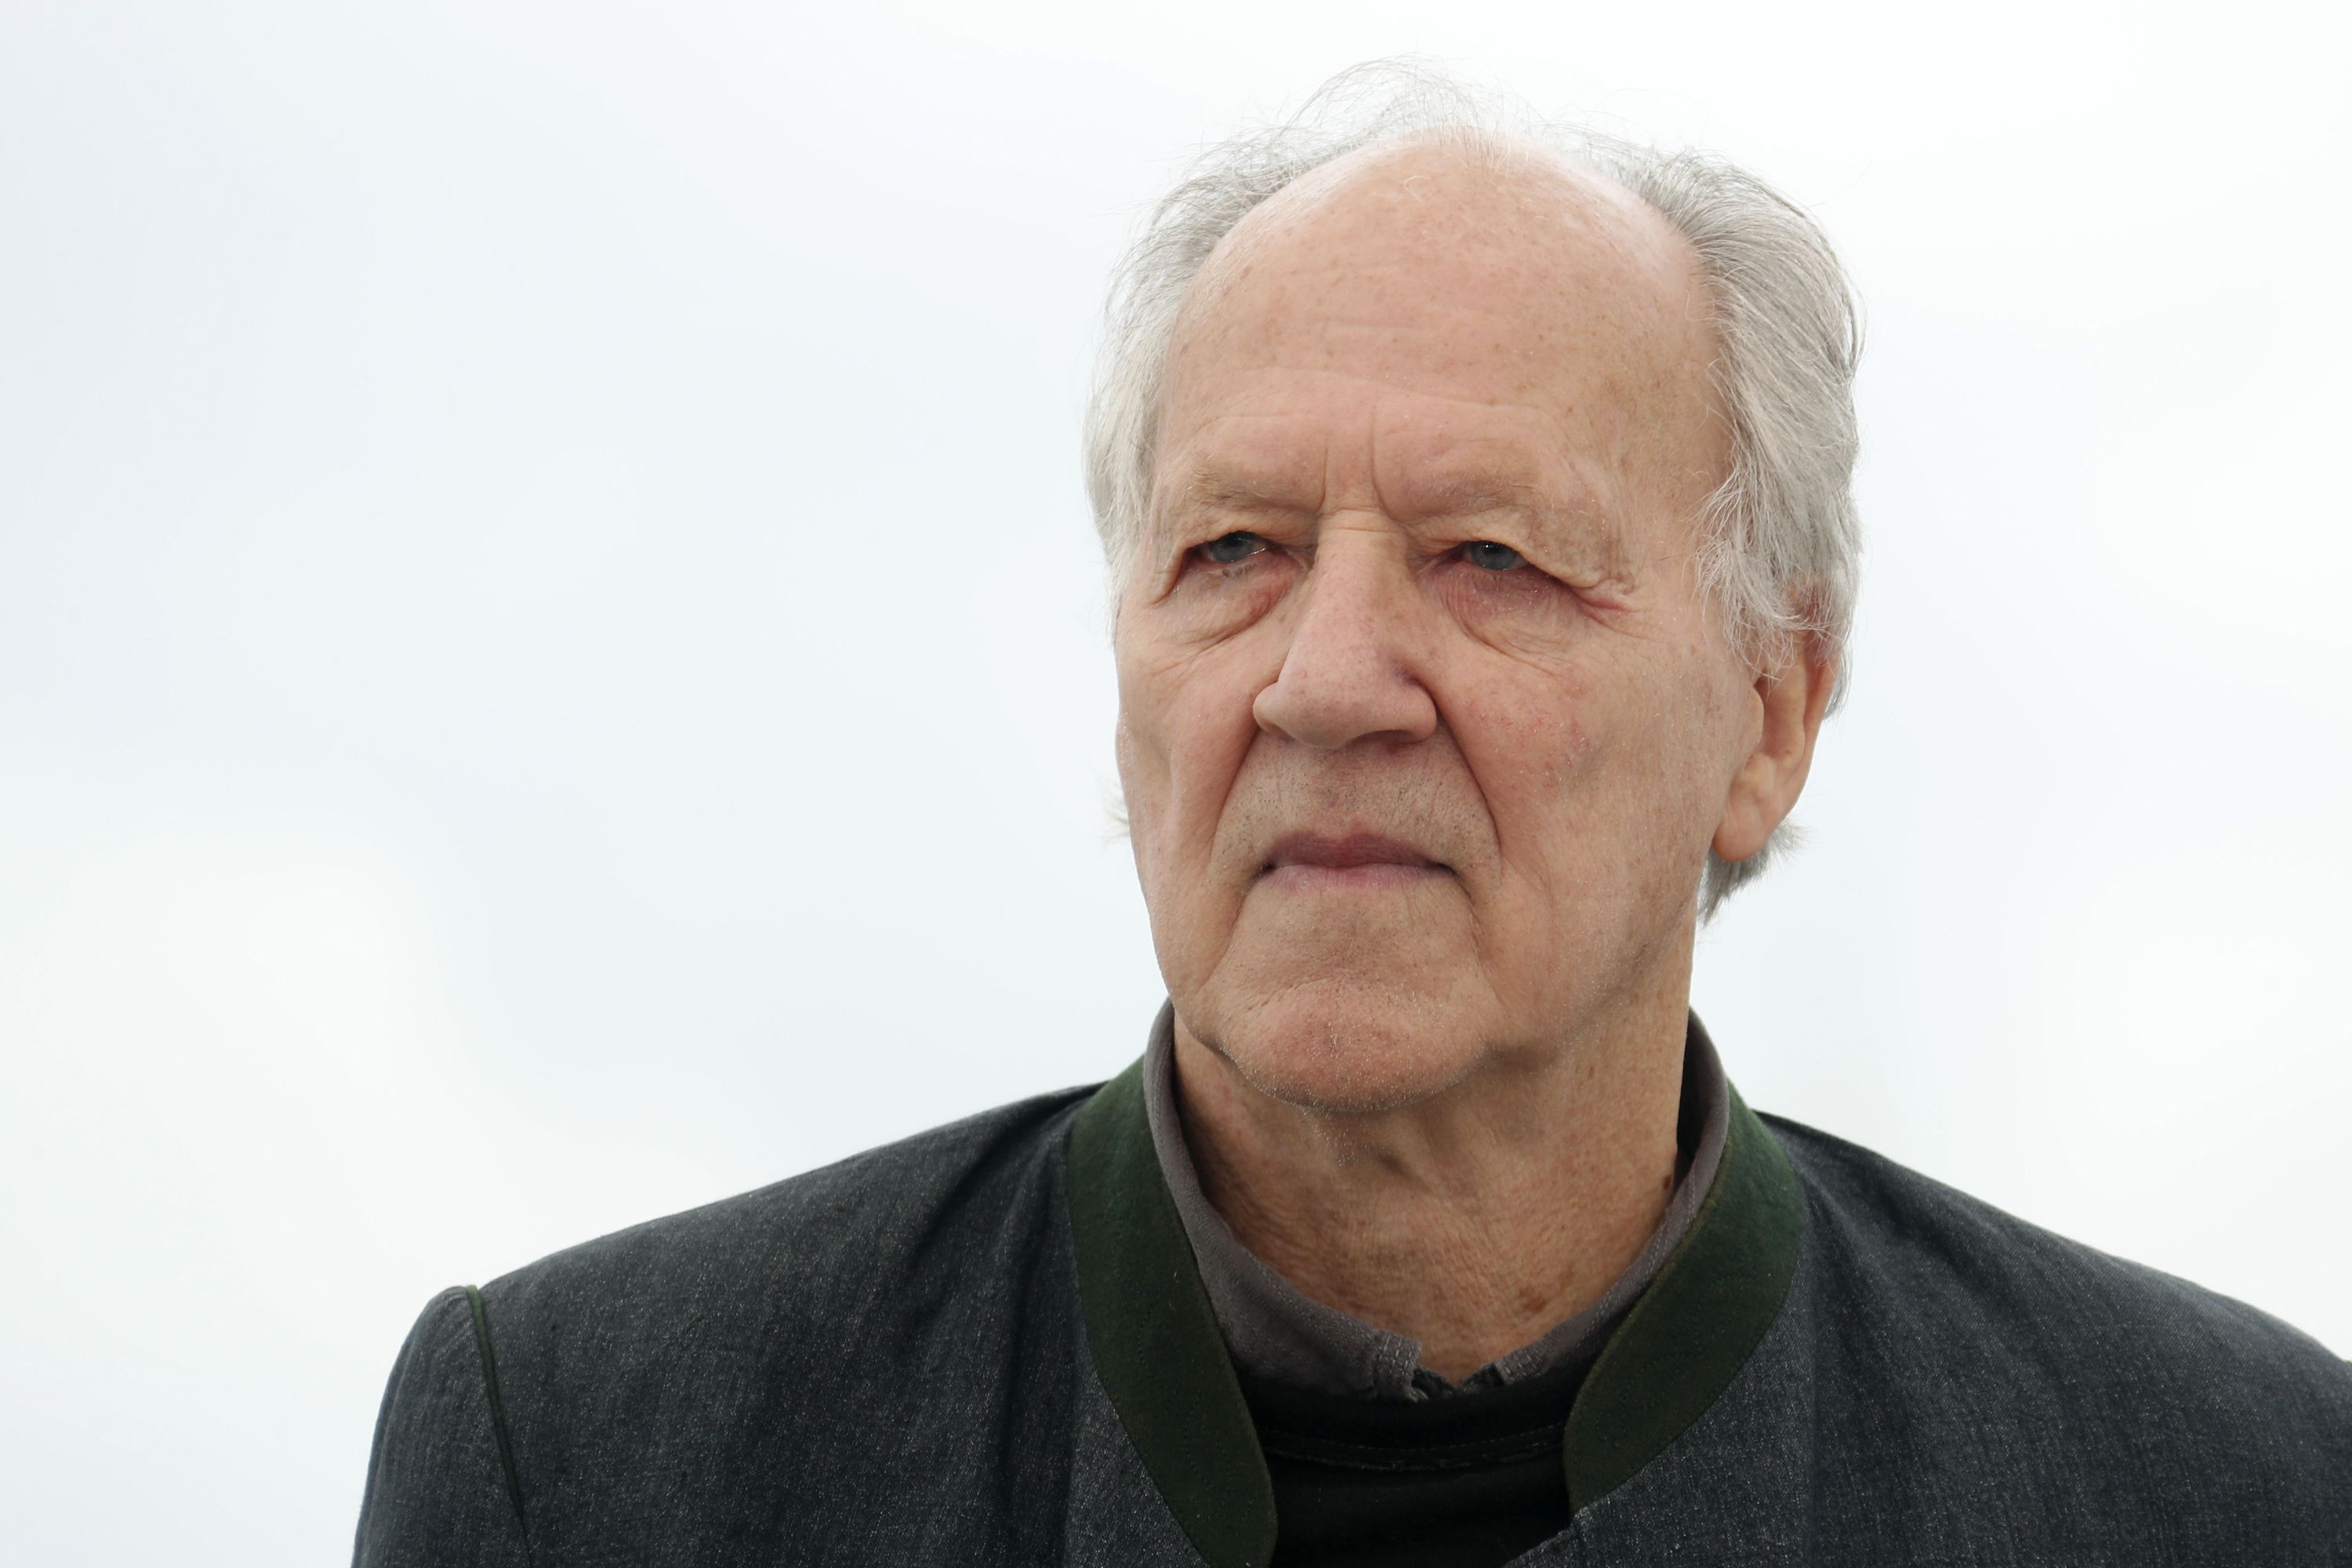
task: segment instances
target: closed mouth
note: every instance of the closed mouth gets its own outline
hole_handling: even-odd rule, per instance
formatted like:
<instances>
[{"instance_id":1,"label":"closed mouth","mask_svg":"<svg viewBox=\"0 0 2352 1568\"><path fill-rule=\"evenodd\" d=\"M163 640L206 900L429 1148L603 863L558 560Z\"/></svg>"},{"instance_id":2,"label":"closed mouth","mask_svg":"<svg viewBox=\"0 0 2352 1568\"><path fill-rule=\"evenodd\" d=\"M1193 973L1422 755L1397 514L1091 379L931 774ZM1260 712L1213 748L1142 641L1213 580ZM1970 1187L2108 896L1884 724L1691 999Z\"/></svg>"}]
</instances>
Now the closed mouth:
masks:
<instances>
[{"instance_id":1,"label":"closed mouth","mask_svg":"<svg viewBox=\"0 0 2352 1568\"><path fill-rule=\"evenodd\" d=\"M1408 869L1451 870L1445 866L1402 841L1367 833L1333 837L1297 832L1277 839L1260 870L1260 876L1292 866L1343 870L1373 866L1391 866Z\"/></svg>"}]
</instances>

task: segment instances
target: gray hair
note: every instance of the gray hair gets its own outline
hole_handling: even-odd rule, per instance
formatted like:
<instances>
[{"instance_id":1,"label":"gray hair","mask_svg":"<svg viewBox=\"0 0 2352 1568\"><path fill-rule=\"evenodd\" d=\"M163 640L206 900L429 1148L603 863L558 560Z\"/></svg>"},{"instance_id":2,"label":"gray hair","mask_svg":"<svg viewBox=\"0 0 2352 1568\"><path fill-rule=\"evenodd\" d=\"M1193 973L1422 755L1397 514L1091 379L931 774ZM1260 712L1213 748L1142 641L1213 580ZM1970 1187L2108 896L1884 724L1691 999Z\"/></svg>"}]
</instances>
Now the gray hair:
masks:
<instances>
[{"instance_id":1,"label":"gray hair","mask_svg":"<svg viewBox=\"0 0 2352 1568\"><path fill-rule=\"evenodd\" d=\"M1563 156L1617 182L1664 216L1692 246L1711 298L1720 352L1709 373L1729 417L1730 469L1700 512L1699 579L1736 651L1759 669L1805 637L1839 660L1832 705L1843 695L1861 542L1850 481L1858 442L1851 390L1862 340L1857 308L1846 276L1817 223L1759 178L1717 156L1643 146L1582 126L1541 119L1513 100L1476 90L1418 61L1397 59L1360 64L1330 79L1288 121L1242 133L1204 152L1158 205L1113 277L1101 354L1084 427L1086 471L1096 523L1114 574L1123 580L1141 539L1152 479L1159 407L1168 353L1186 292L1219 242L1253 209L1315 169L1353 152L1399 137L1438 134L1478 152L1528 145ZM1704 917L1793 843L1795 825L1784 822L1757 855L1733 863L1711 853L1699 895Z\"/></svg>"}]
</instances>

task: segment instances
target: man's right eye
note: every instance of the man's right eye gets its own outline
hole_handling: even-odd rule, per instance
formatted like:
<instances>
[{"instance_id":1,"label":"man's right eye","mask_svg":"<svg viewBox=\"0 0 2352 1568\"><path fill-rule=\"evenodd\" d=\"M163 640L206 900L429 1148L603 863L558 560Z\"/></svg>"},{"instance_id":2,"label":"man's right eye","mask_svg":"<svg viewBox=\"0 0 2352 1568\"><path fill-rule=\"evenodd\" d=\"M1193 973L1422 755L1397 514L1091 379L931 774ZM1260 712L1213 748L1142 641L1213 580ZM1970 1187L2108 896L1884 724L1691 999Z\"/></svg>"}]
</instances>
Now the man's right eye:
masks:
<instances>
[{"instance_id":1,"label":"man's right eye","mask_svg":"<svg viewBox=\"0 0 2352 1568\"><path fill-rule=\"evenodd\" d=\"M1254 533L1237 531L1196 547L1202 559L1215 564L1232 564L1268 549L1267 542Z\"/></svg>"}]
</instances>

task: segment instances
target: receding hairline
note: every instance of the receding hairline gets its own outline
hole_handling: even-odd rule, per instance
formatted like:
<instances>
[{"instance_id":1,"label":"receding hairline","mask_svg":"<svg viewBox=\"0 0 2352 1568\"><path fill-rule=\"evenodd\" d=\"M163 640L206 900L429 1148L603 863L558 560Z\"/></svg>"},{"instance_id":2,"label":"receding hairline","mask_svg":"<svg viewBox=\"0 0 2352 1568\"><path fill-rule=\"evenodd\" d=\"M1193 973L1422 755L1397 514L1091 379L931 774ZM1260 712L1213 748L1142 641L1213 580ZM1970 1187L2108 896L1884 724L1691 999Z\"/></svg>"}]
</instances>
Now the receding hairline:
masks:
<instances>
[{"instance_id":1,"label":"receding hairline","mask_svg":"<svg viewBox=\"0 0 2352 1568\"><path fill-rule=\"evenodd\" d=\"M1426 173L1409 174L1398 186L1383 188L1377 181L1385 165L1431 163L1481 178L1496 195L1521 193L1524 209L1558 197L1563 215L1582 219L1582 229L1598 238L1641 237L1650 243L1652 261L1670 261L1678 281L1705 293L1707 285L1702 260L1690 237L1664 213L1614 176L1567 150L1505 132L1480 127L1440 126L1402 130L1324 162L1251 208L1221 237L1192 274L1178 320L1176 333L1222 289L1234 266L1247 267L1252 253L1274 243L1285 229L1310 221L1320 211L1359 194L1392 195ZM1622 259L1629 259L1630 246L1612 246Z\"/></svg>"},{"instance_id":2,"label":"receding hairline","mask_svg":"<svg viewBox=\"0 0 2352 1568\"><path fill-rule=\"evenodd\" d=\"M1704 400L1711 430L1726 425L1711 371L1720 346L1712 321L1711 291L1697 249L1671 219L1612 175L1559 149L1492 131L1441 128L1402 132L1330 160L1255 205L1220 239L1192 277L1167 338L1169 357L1153 398L1152 469L1137 528L1147 535L1168 505L1198 504L1206 495L1243 500L1258 488L1242 475L1206 470L1189 458L1173 472L1161 467L1175 456L1158 437L1180 382L1176 363L1234 290L1264 261L1296 241L1337 203L1362 195L1391 198L1431 169L1468 174L1478 183L1465 194L1473 202L1491 191L1520 210L1552 207L1539 221L1555 225L1552 233L1521 230L1507 243L1538 265L1557 265L1581 246L1572 268L1597 264L1637 297L1685 316L1704 336L1687 357L1643 326L1628 326L1692 374L1685 391ZM1608 517L1612 561L1628 558L1627 523L1616 489L1576 468L1572 491L1538 509L1554 520L1573 512ZM1522 462L1476 478L1473 488L1517 488L1533 476ZM1710 489L1722 476L1711 470L1706 479ZM1575 455L1566 448L1553 456L1566 462ZM1675 461L1651 458L1671 470Z\"/></svg>"}]
</instances>

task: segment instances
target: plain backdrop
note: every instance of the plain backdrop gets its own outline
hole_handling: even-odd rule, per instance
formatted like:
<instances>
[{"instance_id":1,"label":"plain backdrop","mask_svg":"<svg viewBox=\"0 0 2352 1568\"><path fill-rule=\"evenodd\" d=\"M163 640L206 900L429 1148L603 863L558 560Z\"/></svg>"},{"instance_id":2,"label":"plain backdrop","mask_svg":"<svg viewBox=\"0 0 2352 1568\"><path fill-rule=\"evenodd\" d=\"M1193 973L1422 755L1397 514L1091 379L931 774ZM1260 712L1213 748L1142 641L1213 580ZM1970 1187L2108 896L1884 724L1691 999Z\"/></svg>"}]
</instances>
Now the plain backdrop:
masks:
<instances>
[{"instance_id":1,"label":"plain backdrop","mask_svg":"<svg viewBox=\"0 0 2352 1568\"><path fill-rule=\"evenodd\" d=\"M19 1563L314 1563L347 1555L377 1400L401 1336L435 1290L1014 1098L1108 1076L1137 1052L1161 994L1126 847L1108 827L1113 686L1075 437L1105 275L1148 201L1202 142L1283 112L1353 60L1412 50L1617 131L1738 156L1820 215L1869 307L1859 494L1870 535L1852 702L1829 726L1801 815L1811 840L1703 936L1696 1001L1750 1101L1856 1140L2043 1225L2246 1299L2352 1352L2352 1268L2342 1243L2352 749L2346 483L2346 40L2334 6L2011 5L1040 5L178 4L10 0L0 16L0 1555Z\"/></svg>"}]
</instances>

